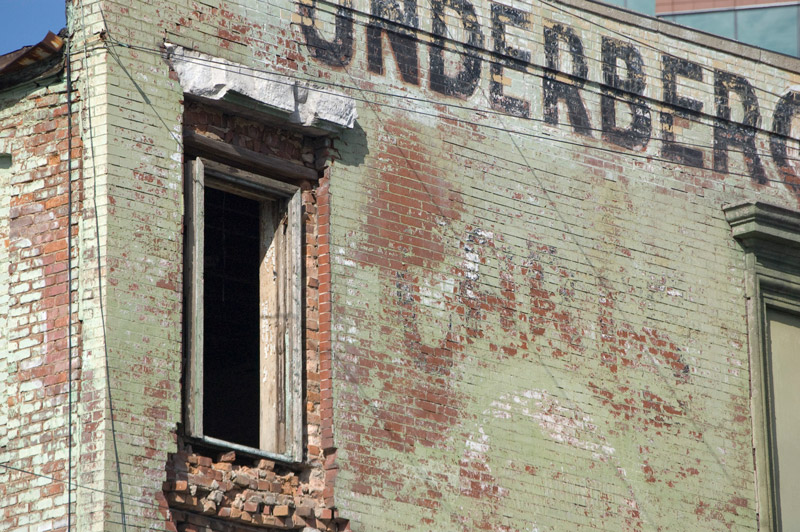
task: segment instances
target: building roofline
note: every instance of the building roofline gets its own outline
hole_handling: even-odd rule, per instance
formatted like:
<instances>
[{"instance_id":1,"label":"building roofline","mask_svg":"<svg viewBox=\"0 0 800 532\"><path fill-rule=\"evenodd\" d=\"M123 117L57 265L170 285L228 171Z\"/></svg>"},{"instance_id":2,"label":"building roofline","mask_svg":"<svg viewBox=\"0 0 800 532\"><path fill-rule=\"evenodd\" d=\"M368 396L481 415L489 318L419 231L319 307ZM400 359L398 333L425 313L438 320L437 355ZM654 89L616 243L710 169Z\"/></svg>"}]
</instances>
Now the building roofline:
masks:
<instances>
[{"instance_id":1,"label":"building roofline","mask_svg":"<svg viewBox=\"0 0 800 532\"><path fill-rule=\"evenodd\" d=\"M53 75L61 71L64 65L61 59L64 46L64 38L49 31L42 41L32 46L27 46L4 55L0 56L0 91L20 84Z\"/></svg>"}]
</instances>

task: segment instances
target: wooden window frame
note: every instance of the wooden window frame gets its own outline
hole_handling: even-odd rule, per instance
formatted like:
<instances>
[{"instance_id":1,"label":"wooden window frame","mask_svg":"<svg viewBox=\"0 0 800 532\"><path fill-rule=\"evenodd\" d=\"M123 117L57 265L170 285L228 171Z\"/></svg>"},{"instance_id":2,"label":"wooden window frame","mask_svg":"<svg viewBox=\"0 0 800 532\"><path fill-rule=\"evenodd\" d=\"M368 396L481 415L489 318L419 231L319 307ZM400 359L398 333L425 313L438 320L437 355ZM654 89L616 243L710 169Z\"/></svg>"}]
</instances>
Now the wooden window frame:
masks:
<instances>
[{"instance_id":1,"label":"wooden window frame","mask_svg":"<svg viewBox=\"0 0 800 532\"><path fill-rule=\"evenodd\" d=\"M185 182L184 287L184 319L185 381L184 430L187 437L207 444L229 448L272 459L290 462L300 462L303 456L303 381L302 377L303 313L303 244L301 191L298 186L273 179L202 157L198 157L186 163ZM271 423L269 409L265 407L265 383L261 383L260 416L261 447L255 448L205 435L203 429L203 330L204 326L203 285L204 215L205 190L207 186L258 201L276 201L284 204L287 220L285 253L279 268L284 275L283 312L278 313L282 335L276 335L276 352L282 351L284 370L282 374L283 390L278 390L276 408L283 411L283 423L275 422L275 443L264 443L265 423ZM263 374L264 355L263 349L260 355Z\"/></svg>"},{"instance_id":2,"label":"wooden window frame","mask_svg":"<svg viewBox=\"0 0 800 532\"><path fill-rule=\"evenodd\" d=\"M733 236L745 250L746 291L751 380L751 404L759 526L760 530L777 531L782 530L778 485L778 466L775 456L775 428L772 422L774 408L772 404L773 388L771 365L771 348L767 312L768 308L800 315L800 212L761 202L749 202L724 207L725 216L731 227Z\"/></svg>"}]
</instances>

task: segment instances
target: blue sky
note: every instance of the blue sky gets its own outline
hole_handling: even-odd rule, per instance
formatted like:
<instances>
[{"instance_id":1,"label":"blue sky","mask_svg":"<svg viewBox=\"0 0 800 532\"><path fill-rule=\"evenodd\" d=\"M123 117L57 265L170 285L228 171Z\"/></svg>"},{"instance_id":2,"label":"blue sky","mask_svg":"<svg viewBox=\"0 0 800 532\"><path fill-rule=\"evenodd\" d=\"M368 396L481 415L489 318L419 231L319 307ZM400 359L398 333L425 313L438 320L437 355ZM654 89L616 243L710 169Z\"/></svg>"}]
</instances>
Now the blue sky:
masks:
<instances>
[{"instance_id":1,"label":"blue sky","mask_svg":"<svg viewBox=\"0 0 800 532\"><path fill-rule=\"evenodd\" d=\"M65 0L0 0L0 55L16 50L26 45L36 44L44 38L48 31L56 33L65 26Z\"/></svg>"}]
</instances>

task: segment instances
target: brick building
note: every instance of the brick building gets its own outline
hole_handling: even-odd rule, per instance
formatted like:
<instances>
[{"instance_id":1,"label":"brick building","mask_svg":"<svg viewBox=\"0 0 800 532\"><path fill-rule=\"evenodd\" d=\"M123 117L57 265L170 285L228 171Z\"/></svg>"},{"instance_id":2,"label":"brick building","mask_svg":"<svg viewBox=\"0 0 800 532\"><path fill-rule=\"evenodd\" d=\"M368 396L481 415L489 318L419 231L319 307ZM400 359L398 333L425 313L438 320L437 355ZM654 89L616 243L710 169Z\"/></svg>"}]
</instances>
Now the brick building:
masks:
<instances>
[{"instance_id":1,"label":"brick building","mask_svg":"<svg viewBox=\"0 0 800 532\"><path fill-rule=\"evenodd\" d=\"M798 488L796 395L800 294L800 179L797 172L800 61L594 3L575 0L526 2L357 0L130 2L77 0L69 3L67 32L0 59L0 482L0 530L28 531L497 530L792 530L800 520L789 501Z\"/></svg>"}]
</instances>

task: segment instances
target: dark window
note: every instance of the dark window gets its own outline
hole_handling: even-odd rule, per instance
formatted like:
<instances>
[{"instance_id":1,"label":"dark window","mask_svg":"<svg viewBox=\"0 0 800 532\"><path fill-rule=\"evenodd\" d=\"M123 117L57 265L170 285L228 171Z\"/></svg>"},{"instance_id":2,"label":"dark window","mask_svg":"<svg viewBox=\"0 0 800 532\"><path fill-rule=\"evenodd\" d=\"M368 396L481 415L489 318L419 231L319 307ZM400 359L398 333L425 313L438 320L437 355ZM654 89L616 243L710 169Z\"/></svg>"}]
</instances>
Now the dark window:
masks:
<instances>
[{"instance_id":1,"label":"dark window","mask_svg":"<svg viewBox=\"0 0 800 532\"><path fill-rule=\"evenodd\" d=\"M211 443L242 448L282 459L299 460L302 439L301 316L302 286L302 237L300 192L298 187L212 161L198 158L187 165L185 263L186 431L189 436Z\"/></svg>"},{"instance_id":2,"label":"dark window","mask_svg":"<svg viewBox=\"0 0 800 532\"><path fill-rule=\"evenodd\" d=\"M259 202L208 187L205 191L204 292L203 381L203 427L206 435L252 447L259 447L259 270Z\"/></svg>"}]
</instances>

